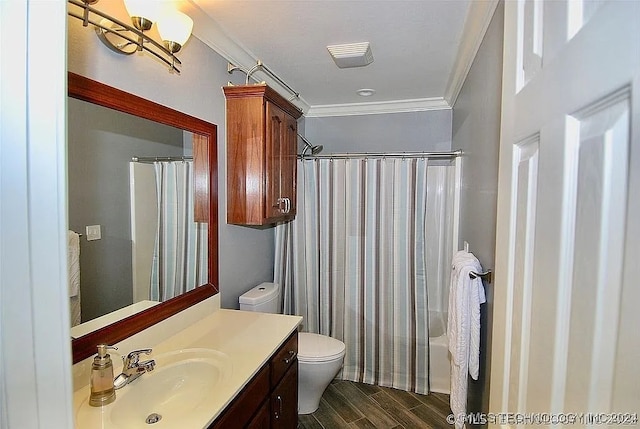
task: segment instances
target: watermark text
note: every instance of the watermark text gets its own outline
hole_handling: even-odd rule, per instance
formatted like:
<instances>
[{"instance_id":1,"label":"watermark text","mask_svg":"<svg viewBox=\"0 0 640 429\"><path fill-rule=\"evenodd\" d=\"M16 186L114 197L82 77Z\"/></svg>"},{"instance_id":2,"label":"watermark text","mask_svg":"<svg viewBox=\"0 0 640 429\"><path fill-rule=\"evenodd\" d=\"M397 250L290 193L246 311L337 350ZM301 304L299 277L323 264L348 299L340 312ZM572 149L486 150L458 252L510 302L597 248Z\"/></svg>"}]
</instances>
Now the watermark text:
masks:
<instances>
[{"instance_id":1,"label":"watermark text","mask_svg":"<svg viewBox=\"0 0 640 429\"><path fill-rule=\"evenodd\" d=\"M506 425L553 425L560 424L567 425L572 424L585 425L624 426L631 426L638 425L638 413L469 413L457 415L449 414L446 419L449 424L460 423L479 425L491 424Z\"/></svg>"}]
</instances>

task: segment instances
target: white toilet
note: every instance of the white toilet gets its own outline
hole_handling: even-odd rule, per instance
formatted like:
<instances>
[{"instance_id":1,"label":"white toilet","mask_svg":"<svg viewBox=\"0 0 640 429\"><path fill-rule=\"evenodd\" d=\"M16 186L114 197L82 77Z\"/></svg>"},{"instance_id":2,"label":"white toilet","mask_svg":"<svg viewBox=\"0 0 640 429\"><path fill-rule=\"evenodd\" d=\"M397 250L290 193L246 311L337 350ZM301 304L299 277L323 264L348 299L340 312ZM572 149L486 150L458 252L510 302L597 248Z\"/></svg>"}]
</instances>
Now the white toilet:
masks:
<instances>
[{"instance_id":1,"label":"white toilet","mask_svg":"<svg viewBox=\"0 0 640 429\"><path fill-rule=\"evenodd\" d=\"M298 409L298 414L310 414L317 410L323 392L342 367L346 348L343 342L327 336L310 333L298 333L298 359L299 371L298 394L299 398ZM281 313L280 298L280 285L273 283L262 283L239 297L241 310L274 313Z\"/></svg>"}]
</instances>

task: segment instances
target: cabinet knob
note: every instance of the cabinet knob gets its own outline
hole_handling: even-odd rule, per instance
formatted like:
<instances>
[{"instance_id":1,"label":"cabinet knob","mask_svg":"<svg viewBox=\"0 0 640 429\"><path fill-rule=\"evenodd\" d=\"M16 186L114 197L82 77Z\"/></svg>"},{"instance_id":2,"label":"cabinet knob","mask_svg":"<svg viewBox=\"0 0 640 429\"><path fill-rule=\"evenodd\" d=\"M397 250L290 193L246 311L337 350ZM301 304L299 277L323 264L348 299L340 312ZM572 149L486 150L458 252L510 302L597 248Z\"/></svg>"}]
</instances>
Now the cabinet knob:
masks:
<instances>
[{"instance_id":1,"label":"cabinet knob","mask_svg":"<svg viewBox=\"0 0 640 429\"><path fill-rule=\"evenodd\" d=\"M289 351L289 355L283 360L286 365L287 363L287 365L296 358L297 355L295 351L294 350L290 350L292 351Z\"/></svg>"},{"instance_id":2,"label":"cabinet knob","mask_svg":"<svg viewBox=\"0 0 640 429\"><path fill-rule=\"evenodd\" d=\"M277 421L279 419L282 414L282 410L283 402L282 397L279 395L278 394L276 398L277 408L274 413L274 417Z\"/></svg>"},{"instance_id":3,"label":"cabinet knob","mask_svg":"<svg viewBox=\"0 0 640 429\"><path fill-rule=\"evenodd\" d=\"M290 212L291 210L291 202L290 198L286 197L282 197L277 199L275 204L273 206L274 208L278 208L279 209L281 213L285 214Z\"/></svg>"}]
</instances>

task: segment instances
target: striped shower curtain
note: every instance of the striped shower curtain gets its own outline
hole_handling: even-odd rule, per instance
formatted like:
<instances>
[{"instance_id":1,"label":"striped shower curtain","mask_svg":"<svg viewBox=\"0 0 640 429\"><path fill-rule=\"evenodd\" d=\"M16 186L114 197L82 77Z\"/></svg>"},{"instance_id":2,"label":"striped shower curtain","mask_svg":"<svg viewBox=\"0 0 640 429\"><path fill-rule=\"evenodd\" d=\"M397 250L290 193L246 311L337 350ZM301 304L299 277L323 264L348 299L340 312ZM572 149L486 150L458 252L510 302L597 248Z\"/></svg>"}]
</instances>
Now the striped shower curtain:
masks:
<instances>
[{"instance_id":1,"label":"striped shower curtain","mask_svg":"<svg viewBox=\"0 0 640 429\"><path fill-rule=\"evenodd\" d=\"M428 294L427 253L441 252L437 248L441 243L430 243L435 249L427 250L428 204L439 199L427 196L428 159L383 158L379 159L322 159L300 160L298 166L298 203L296 220L276 227L275 281L283 285L285 313L304 316L304 330L331 336L344 341L347 347L342 379L396 388L424 394L429 392Z\"/></svg>"},{"instance_id":2,"label":"striped shower curtain","mask_svg":"<svg viewBox=\"0 0 640 429\"><path fill-rule=\"evenodd\" d=\"M194 222L193 183L193 163L189 161L173 161L169 162L154 162L158 211L158 220L151 275L150 300L165 301L205 283L207 279L207 224Z\"/></svg>"}]
</instances>

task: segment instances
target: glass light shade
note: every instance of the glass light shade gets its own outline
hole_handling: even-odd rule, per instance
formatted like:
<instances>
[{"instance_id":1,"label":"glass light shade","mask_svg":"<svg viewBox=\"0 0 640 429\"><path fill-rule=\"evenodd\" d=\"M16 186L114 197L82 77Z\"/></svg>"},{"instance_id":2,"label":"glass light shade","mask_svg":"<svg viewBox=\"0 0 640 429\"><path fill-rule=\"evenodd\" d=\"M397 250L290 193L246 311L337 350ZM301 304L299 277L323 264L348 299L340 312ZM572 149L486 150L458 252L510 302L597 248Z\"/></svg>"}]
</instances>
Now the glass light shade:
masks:
<instances>
[{"instance_id":1,"label":"glass light shade","mask_svg":"<svg viewBox=\"0 0 640 429\"><path fill-rule=\"evenodd\" d=\"M182 12L174 11L175 12L164 14L157 23L158 32L163 41L173 42L182 46L190 37L193 26L193 22L191 18Z\"/></svg>"},{"instance_id":2,"label":"glass light shade","mask_svg":"<svg viewBox=\"0 0 640 429\"><path fill-rule=\"evenodd\" d=\"M162 14L164 6L162 1L158 0L124 0L125 6L130 17L140 17L148 19L149 21L156 22Z\"/></svg>"}]
</instances>

